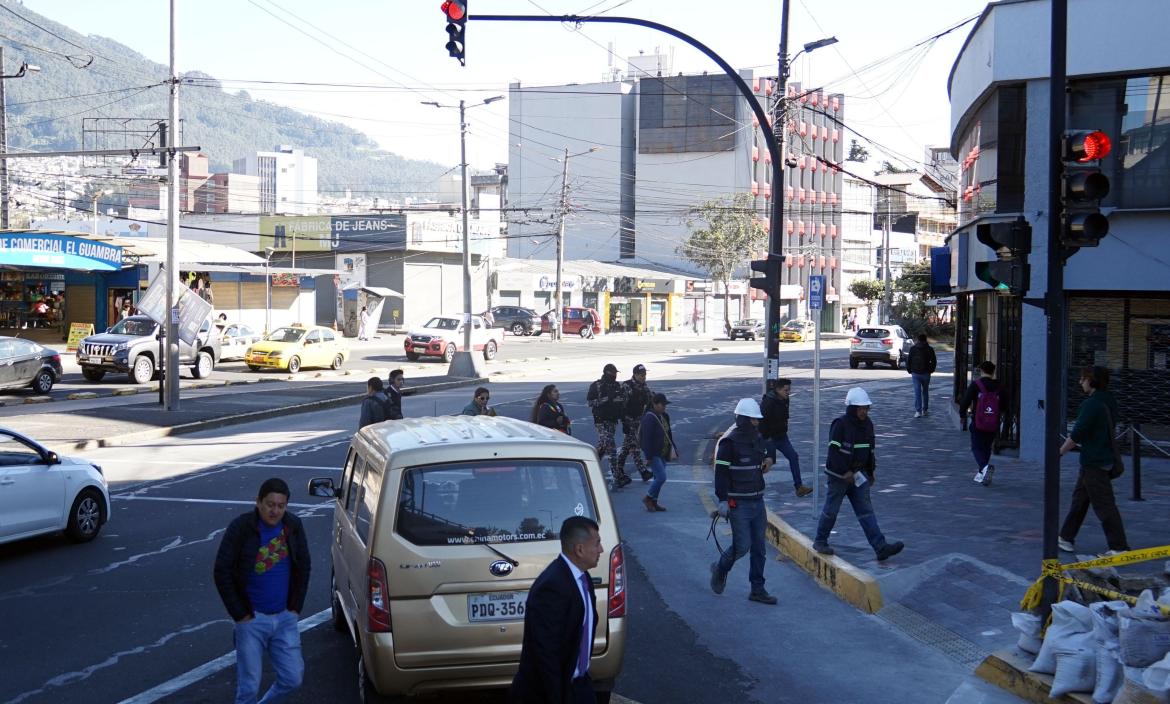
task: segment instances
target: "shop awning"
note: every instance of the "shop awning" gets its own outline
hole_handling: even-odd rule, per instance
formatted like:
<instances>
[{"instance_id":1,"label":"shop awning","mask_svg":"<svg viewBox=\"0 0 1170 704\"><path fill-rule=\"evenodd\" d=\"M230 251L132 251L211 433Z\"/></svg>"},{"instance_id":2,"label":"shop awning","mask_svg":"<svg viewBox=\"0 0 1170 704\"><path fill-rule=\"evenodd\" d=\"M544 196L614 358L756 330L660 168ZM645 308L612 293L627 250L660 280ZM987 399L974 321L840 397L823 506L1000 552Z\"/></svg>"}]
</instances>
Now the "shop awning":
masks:
<instances>
[{"instance_id":1,"label":"shop awning","mask_svg":"<svg viewBox=\"0 0 1170 704\"><path fill-rule=\"evenodd\" d=\"M342 287L342 291L361 290L382 298L386 298L391 296L404 297L404 294L389 288L369 286L363 285L353 282Z\"/></svg>"},{"instance_id":2,"label":"shop awning","mask_svg":"<svg viewBox=\"0 0 1170 704\"><path fill-rule=\"evenodd\" d=\"M312 269L300 267L266 267L264 265L212 264L199 263L190 265L184 265L202 272L223 272L240 273L263 276L267 273L271 275L291 275L307 276L334 275L342 272L338 269Z\"/></svg>"}]
</instances>

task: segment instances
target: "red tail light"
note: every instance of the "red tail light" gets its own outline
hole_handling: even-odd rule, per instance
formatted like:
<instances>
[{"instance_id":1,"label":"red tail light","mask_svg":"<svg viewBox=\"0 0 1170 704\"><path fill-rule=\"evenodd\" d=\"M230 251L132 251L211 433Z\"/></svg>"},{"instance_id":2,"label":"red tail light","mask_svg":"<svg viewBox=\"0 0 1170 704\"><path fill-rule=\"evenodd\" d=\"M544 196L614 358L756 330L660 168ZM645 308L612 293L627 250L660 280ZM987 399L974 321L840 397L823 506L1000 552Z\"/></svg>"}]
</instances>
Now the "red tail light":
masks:
<instances>
[{"instance_id":1,"label":"red tail light","mask_svg":"<svg viewBox=\"0 0 1170 704\"><path fill-rule=\"evenodd\" d=\"M851 344L861 344L862 340L858 337L853 337L851 340Z\"/></svg>"},{"instance_id":2,"label":"red tail light","mask_svg":"<svg viewBox=\"0 0 1170 704\"><path fill-rule=\"evenodd\" d=\"M624 557L622 548L620 544L611 550L608 596L608 617L614 618L626 616L626 590L624 572Z\"/></svg>"},{"instance_id":3,"label":"red tail light","mask_svg":"<svg viewBox=\"0 0 1170 704\"><path fill-rule=\"evenodd\" d=\"M370 558L368 565L368 594L367 609L368 631L374 633L386 633L391 632L391 620L389 606L388 585L385 566L378 558Z\"/></svg>"},{"instance_id":4,"label":"red tail light","mask_svg":"<svg viewBox=\"0 0 1170 704\"><path fill-rule=\"evenodd\" d=\"M893 343L891 338L886 338L882 340L882 344L887 347L891 347Z\"/></svg>"},{"instance_id":5,"label":"red tail light","mask_svg":"<svg viewBox=\"0 0 1170 704\"><path fill-rule=\"evenodd\" d=\"M58 354L56 354L52 356L51 360L53 363L60 364L61 362L61 356Z\"/></svg>"}]
</instances>

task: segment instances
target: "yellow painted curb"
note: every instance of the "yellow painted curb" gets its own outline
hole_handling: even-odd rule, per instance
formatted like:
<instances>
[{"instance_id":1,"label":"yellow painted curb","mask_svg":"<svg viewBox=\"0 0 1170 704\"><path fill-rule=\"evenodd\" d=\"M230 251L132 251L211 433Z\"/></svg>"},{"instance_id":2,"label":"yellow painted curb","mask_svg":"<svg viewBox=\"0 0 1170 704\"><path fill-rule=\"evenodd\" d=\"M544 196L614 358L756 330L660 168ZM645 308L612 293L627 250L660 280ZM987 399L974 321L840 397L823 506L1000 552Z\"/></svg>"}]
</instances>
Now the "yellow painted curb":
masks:
<instances>
[{"instance_id":1,"label":"yellow painted curb","mask_svg":"<svg viewBox=\"0 0 1170 704\"><path fill-rule=\"evenodd\" d=\"M32 404L47 403L53 401L52 397L48 396L31 396L24 399L24 404Z\"/></svg>"},{"instance_id":2,"label":"yellow painted curb","mask_svg":"<svg viewBox=\"0 0 1170 704\"><path fill-rule=\"evenodd\" d=\"M66 395L67 400L82 400L98 398L99 394L92 392L77 392Z\"/></svg>"},{"instance_id":3,"label":"yellow painted curb","mask_svg":"<svg viewBox=\"0 0 1170 704\"><path fill-rule=\"evenodd\" d=\"M1027 701L1043 704L1053 702L1078 702L1084 704L1092 704L1092 697L1084 693L1074 693L1055 699L1049 697L1053 680L1051 675L1029 672L1027 668L1031 665L1031 659L1014 650L1000 650L986 657L976 669L975 674L984 680L1016 695Z\"/></svg>"},{"instance_id":4,"label":"yellow painted curb","mask_svg":"<svg viewBox=\"0 0 1170 704\"><path fill-rule=\"evenodd\" d=\"M136 388L123 388L121 389L117 389L112 392L112 395L117 396L124 396L135 395L139 392Z\"/></svg>"},{"instance_id":5,"label":"yellow painted curb","mask_svg":"<svg viewBox=\"0 0 1170 704\"><path fill-rule=\"evenodd\" d=\"M818 553L812 548L812 540L769 510L767 517L766 537L780 552L788 557L799 567L813 577L818 584L832 592L844 601L866 613L874 614L884 606L880 586L872 575L836 556L825 556Z\"/></svg>"}]
</instances>

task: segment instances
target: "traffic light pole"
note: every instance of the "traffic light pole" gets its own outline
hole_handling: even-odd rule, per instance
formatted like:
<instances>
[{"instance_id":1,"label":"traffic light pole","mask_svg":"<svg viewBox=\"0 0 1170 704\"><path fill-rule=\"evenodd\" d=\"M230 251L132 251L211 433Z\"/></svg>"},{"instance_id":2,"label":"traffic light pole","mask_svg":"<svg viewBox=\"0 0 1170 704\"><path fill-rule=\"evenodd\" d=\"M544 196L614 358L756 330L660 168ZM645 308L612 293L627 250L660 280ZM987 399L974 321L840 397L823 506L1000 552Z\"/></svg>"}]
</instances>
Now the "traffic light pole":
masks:
<instances>
[{"instance_id":1,"label":"traffic light pole","mask_svg":"<svg viewBox=\"0 0 1170 704\"><path fill-rule=\"evenodd\" d=\"M683 32L659 23L636 18L609 16L576 16L468 14L468 21L487 21L552 22L576 25L587 23L626 24L650 28L670 35L694 47L716 63L737 88L756 118L772 160L772 208L769 223L769 258L777 257L782 260L782 201L783 167L781 150L768 116L749 86L725 60L704 44ZM765 378L779 378L779 353L778 336L772 332L772 327L779 319L779 290L768 298ZM780 53L781 69L778 87L783 101L786 88L787 54L788 0L783 0L783 23Z\"/></svg>"},{"instance_id":2,"label":"traffic light pole","mask_svg":"<svg viewBox=\"0 0 1170 704\"><path fill-rule=\"evenodd\" d=\"M783 248L784 188L785 167L783 163L785 143L781 142L773 155L772 194L772 212L769 224L769 255L782 255ZM765 389L767 393L767 379L779 377L779 327L781 303L780 292L781 282L780 269L772 290L768 291L766 318L766 331L765 355L767 360L764 371ZM784 129L787 121L786 104L787 81L789 73L788 38L790 0L782 0L781 35L778 56L778 78L775 93L777 97L774 126L779 126L781 136L785 134ZM819 320L816 327L819 335Z\"/></svg>"},{"instance_id":3,"label":"traffic light pole","mask_svg":"<svg viewBox=\"0 0 1170 704\"><path fill-rule=\"evenodd\" d=\"M1046 338L1046 368L1043 514L1042 537L1042 557L1045 562L1058 560L1058 541L1060 497L1060 438L1065 418L1063 398L1065 301L1064 296L1064 261L1062 239L1062 207L1060 182L1063 174L1062 141L1066 126L1067 0L1051 0L1050 134L1049 154L1050 174L1045 306L1047 319ZM1043 584L1042 619L1046 618L1057 596L1058 581L1050 577Z\"/></svg>"}]
</instances>

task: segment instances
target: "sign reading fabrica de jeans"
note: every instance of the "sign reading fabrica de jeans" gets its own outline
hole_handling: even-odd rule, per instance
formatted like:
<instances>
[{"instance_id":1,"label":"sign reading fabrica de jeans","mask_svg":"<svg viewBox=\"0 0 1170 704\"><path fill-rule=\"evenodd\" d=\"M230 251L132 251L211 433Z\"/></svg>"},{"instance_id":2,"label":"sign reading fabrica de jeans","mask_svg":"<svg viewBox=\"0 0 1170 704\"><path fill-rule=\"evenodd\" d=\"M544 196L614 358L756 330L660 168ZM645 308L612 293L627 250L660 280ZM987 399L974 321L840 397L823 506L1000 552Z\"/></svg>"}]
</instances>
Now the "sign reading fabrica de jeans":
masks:
<instances>
[{"instance_id":1,"label":"sign reading fabrica de jeans","mask_svg":"<svg viewBox=\"0 0 1170 704\"><path fill-rule=\"evenodd\" d=\"M0 233L0 264L6 265L100 271L116 271L122 267L122 247L66 235L29 232Z\"/></svg>"}]
</instances>

